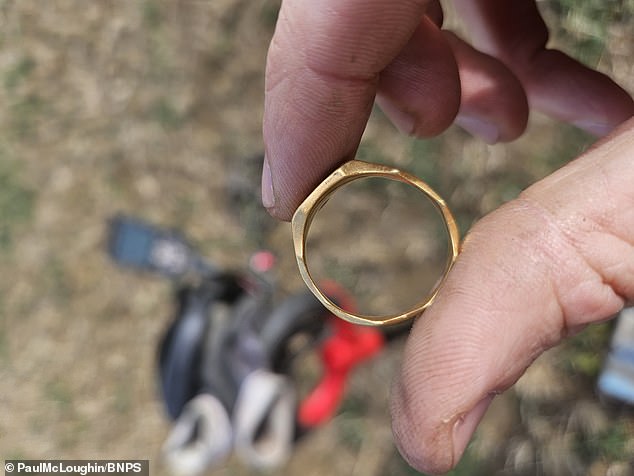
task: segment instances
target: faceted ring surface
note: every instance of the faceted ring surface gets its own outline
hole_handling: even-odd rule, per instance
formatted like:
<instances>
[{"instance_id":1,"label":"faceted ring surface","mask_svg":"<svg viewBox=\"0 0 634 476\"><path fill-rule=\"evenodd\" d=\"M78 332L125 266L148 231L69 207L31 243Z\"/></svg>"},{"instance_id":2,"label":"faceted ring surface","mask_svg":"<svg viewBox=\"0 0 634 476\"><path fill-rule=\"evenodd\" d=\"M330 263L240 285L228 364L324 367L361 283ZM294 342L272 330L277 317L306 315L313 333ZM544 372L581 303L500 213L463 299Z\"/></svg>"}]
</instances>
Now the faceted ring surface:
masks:
<instances>
[{"instance_id":1,"label":"faceted ring surface","mask_svg":"<svg viewBox=\"0 0 634 476\"><path fill-rule=\"evenodd\" d=\"M400 323L419 316L433 301L459 253L460 243L459 231L454 218L444 200L424 182L415 176L392 167L352 160L342 165L323 181L304 201L295 212L291 224L295 254L300 273L305 283L312 292L330 312L342 319L357 324L376 326L382 326ZM414 187L423 193L433 204L440 213L449 239L447 258L443 274L429 294L412 308L404 312L377 316L352 313L341 308L326 296L317 285L308 268L306 261L306 244L311 224L315 216L336 190L355 180L373 177L383 178L405 183Z\"/></svg>"}]
</instances>

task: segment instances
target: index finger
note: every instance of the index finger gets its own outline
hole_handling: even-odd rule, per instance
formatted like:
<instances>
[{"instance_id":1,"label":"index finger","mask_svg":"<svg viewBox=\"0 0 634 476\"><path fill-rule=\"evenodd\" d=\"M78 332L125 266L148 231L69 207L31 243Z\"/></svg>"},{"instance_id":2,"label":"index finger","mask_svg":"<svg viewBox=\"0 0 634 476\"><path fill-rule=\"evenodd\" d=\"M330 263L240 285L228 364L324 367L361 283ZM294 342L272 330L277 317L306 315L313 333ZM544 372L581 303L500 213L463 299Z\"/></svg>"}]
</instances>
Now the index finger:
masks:
<instances>
[{"instance_id":1,"label":"index finger","mask_svg":"<svg viewBox=\"0 0 634 476\"><path fill-rule=\"evenodd\" d=\"M371 110L377 90L380 72L394 60L421 24L429 0L285 0L282 5L276 29L267 58L265 106L263 124L265 147L265 162L263 172L263 203L273 215L288 220L301 201L334 168L354 156ZM459 93L459 84L456 71L455 90Z\"/></svg>"}]
</instances>

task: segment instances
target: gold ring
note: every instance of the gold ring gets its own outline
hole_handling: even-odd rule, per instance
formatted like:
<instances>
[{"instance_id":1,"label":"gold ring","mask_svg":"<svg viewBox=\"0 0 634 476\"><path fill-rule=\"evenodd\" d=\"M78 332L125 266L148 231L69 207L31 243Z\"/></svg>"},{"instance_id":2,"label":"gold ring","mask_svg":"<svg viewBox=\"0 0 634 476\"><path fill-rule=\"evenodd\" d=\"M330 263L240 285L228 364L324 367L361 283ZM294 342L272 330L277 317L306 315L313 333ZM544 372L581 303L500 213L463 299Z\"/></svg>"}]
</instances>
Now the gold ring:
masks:
<instances>
[{"instance_id":1,"label":"gold ring","mask_svg":"<svg viewBox=\"0 0 634 476\"><path fill-rule=\"evenodd\" d=\"M419 316L433 301L459 253L460 241L459 232L454 218L444 200L423 181L412 175L391 167L352 160L339 167L316 188L304 201L295 212L291 223L295 253L300 273L305 283L312 292L330 312L340 318L353 323L374 326L380 326L396 324ZM448 257L442 277L426 297L411 309L402 313L375 316L352 313L344 310L327 297L319 288L313 279L306 263L306 243L310 227L314 217L336 190L355 180L370 177L384 178L409 184L425 194L432 202L441 215L449 238Z\"/></svg>"}]
</instances>

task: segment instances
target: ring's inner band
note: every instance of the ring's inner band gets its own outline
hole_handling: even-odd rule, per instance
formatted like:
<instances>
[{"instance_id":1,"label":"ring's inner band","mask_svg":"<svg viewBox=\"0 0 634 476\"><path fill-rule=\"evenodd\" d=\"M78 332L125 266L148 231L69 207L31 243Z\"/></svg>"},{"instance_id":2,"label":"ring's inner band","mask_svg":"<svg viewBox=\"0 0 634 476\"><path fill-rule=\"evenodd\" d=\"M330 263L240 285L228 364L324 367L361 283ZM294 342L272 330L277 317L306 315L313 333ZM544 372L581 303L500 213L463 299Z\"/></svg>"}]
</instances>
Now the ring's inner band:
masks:
<instances>
[{"instance_id":1,"label":"ring's inner band","mask_svg":"<svg viewBox=\"0 0 634 476\"><path fill-rule=\"evenodd\" d=\"M357 311L365 315L377 316L403 312L419 304L422 297L427 297L444 272L448 250L448 237L440 214L429 199L411 185L397 181L373 177L368 177L348 183L335 191L315 215L311 223L306 242L306 262L311 275L318 285L331 280L344 287L355 298Z\"/></svg>"},{"instance_id":2,"label":"ring's inner band","mask_svg":"<svg viewBox=\"0 0 634 476\"><path fill-rule=\"evenodd\" d=\"M457 255L459 238L455 222L443 200L423 182L415 177L392 168L352 161L345 164L324 181L302 204L293 218L293 236L300 273L313 293L336 315L352 322L375 325L396 323L419 315L432 300ZM320 291L318 284L324 277L334 279L351 289L359 300L360 308L358 315L341 309ZM340 189L354 180L353 185Z\"/></svg>"}]
</instances>

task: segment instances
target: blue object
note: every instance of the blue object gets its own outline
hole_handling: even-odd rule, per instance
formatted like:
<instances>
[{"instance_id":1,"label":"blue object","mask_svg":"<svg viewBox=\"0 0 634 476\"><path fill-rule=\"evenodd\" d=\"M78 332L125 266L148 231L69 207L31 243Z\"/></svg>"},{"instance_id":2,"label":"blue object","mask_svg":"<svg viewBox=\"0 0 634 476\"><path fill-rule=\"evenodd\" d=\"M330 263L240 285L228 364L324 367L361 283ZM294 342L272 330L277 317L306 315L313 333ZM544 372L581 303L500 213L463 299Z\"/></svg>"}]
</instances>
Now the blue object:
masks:
<instances>
[{"instance_id":1,"label":"blue object","mask_svg":"<svg viewBox=\"0 0 634 476\"><path fill-rule=\"evenodd\" d=\"M148 269L153 268L150 258L154 242L160 237L156 230L142 222L127 217L119 216L112 220L110 228L109 253L114 260L120 265L129 266L141 269Z\"/></svg>"},{"instance_id":2,"label":"blue object","mask_svg":"<svg viewBox=\"0 0 634 476\"><path fill-rule=\"evenodd\" d=\"M623 403L629 405L634 405L634 308L626 308L620 313L612 336L610 350L598 379L597 386L601 395L612 401Z\"/></svg>"},{"instance_id":3,"label":"blue object","mask_svg":"<svg viewBox=\"0 0 634 476\"><path fill-rule=\"evenodd\" d=\"M108 250L111 257L117 264L143 271L155 272L172 279L179 278L189 274L208 276L216 274L217 271L199 256L181 234L174 230L159 228L136 218L120 215L111 220L109 230Z\"/></svg>"},{"instance_id":4,"label":"blue object","mask_svg":"<svg viewBox=\"0 0 634 476\"><path fill-rule=\"evenodd\" d=\"M599 379L598 386L602 394L624 402L630 404L634 404L634 381L632 381L630 377L608 370L601 375Z\"/></svg>"}]
</instances>

